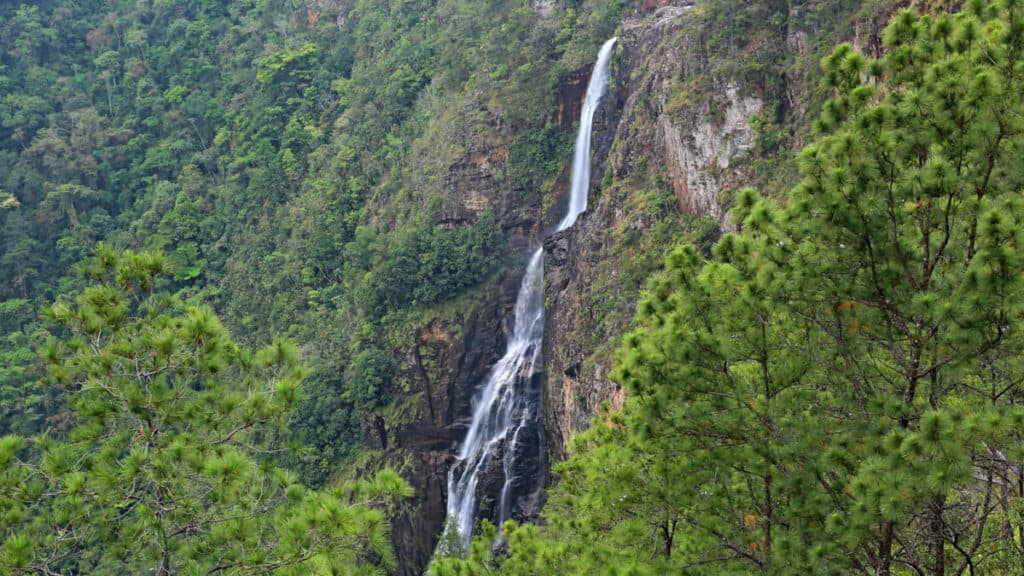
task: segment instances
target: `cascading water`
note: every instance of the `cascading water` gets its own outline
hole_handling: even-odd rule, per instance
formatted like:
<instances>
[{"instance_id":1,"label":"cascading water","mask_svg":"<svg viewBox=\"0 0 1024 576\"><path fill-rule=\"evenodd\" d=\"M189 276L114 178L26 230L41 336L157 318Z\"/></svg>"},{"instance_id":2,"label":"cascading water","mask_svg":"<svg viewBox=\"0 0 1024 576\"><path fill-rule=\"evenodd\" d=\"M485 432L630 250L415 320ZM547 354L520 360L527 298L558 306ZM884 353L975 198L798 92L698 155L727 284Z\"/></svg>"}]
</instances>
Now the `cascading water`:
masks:
<instances>
[{"instance_id":1,"label":"cascading water","mask_svg":"<svg viewBox=\"0 0 1024 576\"><path fill-rule=\"evenodd\" d=\"M592 123L597 108L606 91L608 83L608 70L611 53L617 38L613 38L605 42L600 51L589 82L581 114L580 122L575 143L569 206L566 215L559 224L558 230L564 230L573 225L580 214L586 210L590 181L590 158Z\"/></svg>"},{"instance_id":2,"label":"cascading water","mask_svg":"<svg viewBox=\"0 0 1024 576\"><path fill-rule=\"evenodd\" d=\"M451 548L455 542L465 550L468 546L480 507L478 495L498 499L492 503L492 518L498 526L511 517L513 510L513 492L532 494L535 482L515 473L518 464L524 461L543 462L542 432L540 425L540 374L544 316L543 301L543 248L539 248L531 256L518 295L515 307L514 329L508 341L506 353L491 369L479 397L475 400L471 425L458 453L457 462L449 471L447 508L448 520L440 546ZM576 140L568 212L558 225L558 230L569 228L586 209L590 177L590 145L593 116L607 88L609 61L616 37L602 45L588 85ZM497 487L492 480L495 474L500 474L500 492L488 494L481 482ZM455 552L450 549L440 549L442 553ZM531 436L530 441L525 441L523 434Z\"/></svg>"},{"instance_id":3,"label":"cascading water","mask_svg":"<svg viewBox=\"0 0 1024 576\"><path fill-rule=\"evenodd\" d=\"M517 445L520 433L537 421L537 398L530 398L525 388L529 388L539 369L543 328L542 249L537 249L531 258L516 301L514 330L508 342L506 353L491 370L480 396L475 403L472 423L458 454L458 463L449 471L447 508L450 521L445 530L458 529L459 545L465 548L471 538L477 511L477 489L482 479L500 462L503 480L498 502L496 520L500 523L509 517L511 505L510 489L515 479L513 467L517 453L524 447ZM450 542L452 535L448 534L441 542Z\"/></svg>"}]
</instances>

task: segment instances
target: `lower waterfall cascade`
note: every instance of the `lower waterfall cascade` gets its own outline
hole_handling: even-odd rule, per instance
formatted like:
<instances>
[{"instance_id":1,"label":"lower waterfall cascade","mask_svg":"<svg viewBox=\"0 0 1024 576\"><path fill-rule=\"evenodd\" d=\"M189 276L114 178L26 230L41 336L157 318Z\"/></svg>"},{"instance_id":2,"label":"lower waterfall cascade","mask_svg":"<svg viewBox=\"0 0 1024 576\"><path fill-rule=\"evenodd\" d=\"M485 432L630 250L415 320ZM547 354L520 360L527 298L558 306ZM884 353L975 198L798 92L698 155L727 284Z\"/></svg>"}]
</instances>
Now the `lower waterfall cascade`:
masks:
<instances>
[{"instance_id":1,"label":"lower waterfall cascade","mask_svg":"<svg viewBox=\"0 0 1024 576\"><path fill-rule=\"evenodd\" d=\"M541 410L542 349L544 314L543 247L539 247L531 254L515 303L513 333L509 336L505 354L490 370L473 404L473 419L448 474L447 520L437 553L451 553L454 542L464 550L468 549L478 517L488 517L498 526L514 516L518 499L537 492L537 474L517 474L524 464L543 465L544 455ZM611 54L617 39L612 37L601 47L587 88L575 144L568 210L557 226L558 232L571 227L586 209L591 170L590 151L594 115L607 89Z\"/></svg>"}]
</instances>

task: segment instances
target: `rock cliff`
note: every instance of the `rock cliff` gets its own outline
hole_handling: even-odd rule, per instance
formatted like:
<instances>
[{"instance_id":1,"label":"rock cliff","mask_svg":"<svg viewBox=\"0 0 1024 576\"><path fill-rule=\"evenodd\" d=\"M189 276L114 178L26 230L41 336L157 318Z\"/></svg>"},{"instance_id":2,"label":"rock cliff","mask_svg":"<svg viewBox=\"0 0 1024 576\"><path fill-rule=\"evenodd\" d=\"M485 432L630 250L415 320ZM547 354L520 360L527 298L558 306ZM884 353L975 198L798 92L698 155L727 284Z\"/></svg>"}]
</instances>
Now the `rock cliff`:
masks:
<instances>
[{"instance_id":1,"label":"rock cliff","mask_svg":"<svg viewBox=\"0 0 1024 576\"><path fill-rule=\"evenodd\" d=\"M732 224L727 217L732 190L752 185L770 195L795 183L795 156L805 138L801 127L820 105L818 62L826 48L844 40L877 53L881 28L901 2L807 2L798 7L749 5L744 18L769 18L772 9L780 26L751 27L758 32L740 42L722 44L723 21L715 20L707 4L684 1L638 2L622 21L611 86L595 127L590 207L573 228L546 239L545 424L552 461L564 458L572 434L588 427L594 417L622 406L626 393L608 377L614 367L613 350L629 326L647 278L658 270L669 246L687 241L705 249ZM760 67L767 51L779 71L770 74Z\"/></svg>"},{"instance_id":2,"label":"rock cliff","mask_svg":"<svg viewBox=\"0 0 1024 576\"><path fill-rule=\"evenodd\" d=\"M652 247L644 241L659 223L669 219L683 226L694 217L705 217L713 228L722 222L724 212L723 189L743 182L748 174L741 161L754 145L754 132L748 121L764 107L757 88L727 77L713 79L714 89L682 100L678 93L686 78L699 78L710 72L700 49L703 31L689 4L660 7L652 13L634 16L625 22L614 64L615 75L596 126L591 207L574 228L548 238L546 245L547 310L545 348L546 385L545 390L546 427L553 458L564 458L570 434L586 428L605 402L614 411L625 398L625 391L609 379L612 347L609 340L626 331L651 262L637 269L640 252ZM663 205L667 192L673 198L672 207Z\"/></svg>"},{"instance_id":3,"label":"rock cliff","mask_svg":"<svg viewBox=\"0 0 1024 576\"><path fill-rule=\"evenodd\" d=\"M429 561L446 514L447 473L454 448L464 435L469 421L471 400L476 386L505 348L504 323L514 302L518 279L511 273L496 285L493 298L482 300L480 305L445 319L436 318L419 328L405 352L402 376L410 385L411 414L406 423L388 430L381 421L379 447L389 453L416 492L411 505L402 508L392 523L392 541L402 560L400 574L419 574Z\"/></svg>"},{"instance_id":4,"label":"rock cliff","mask_svg":"<svg viewBox=\"0 0 1024 576\"><path fill-rule=\"evenodd\" d=\"M449 229L467 225L489 210L511 244L511 261L493 281L449 306L424 313L394 352L400 363L400 395L385 415L363 424L363 437L377 456L370 459L370 468L386 463L398 469L415 489L415 496L401 505L392 518L392 543L400 561L397 573L404 576L421 575L432 555L446 518L447 473L471 420L471 404L481 382L505 350L507 334L512 330L512 311L525 263L518 261L542 236L540 183L510 179L510 151L515 137L507 132L501 111L491 110L472 93L461 106L462 114L437 121L433 139L423 139L412 150L420 171L407 177L423 196L436 192L443 202L435 217L435 224ZM579 102L586 88L586 71L568 75L551 114L551 122L572 130L571 115L579 113ZM541 502L539 494L521 494L514 516L520 519L537 515ZM546 463L523 462L521 474L546 473ZM436 155L437 150L450 151L447 156ZM480 502L483 510L493 503Z\"/></svg>"},{"instance_id":5,"label":"rock cliff","mask_svg":"<svg viewBox=\"0 0 1024 576\"><path fill-rule=\"evenodd\" d=\"M493 280L450 306L424 311L416 322L394 329L394 354L399 363L395 400L382 414L363 424L363 438L375 455L368 459L368 469L387 464L398 470L415 489L415 495L392 514L392 543L400 561L397 572L404 576L421 575L432 555L446 515L447 471L471 418L471 403L478 384L503 352L522 267L510 265ZM476 94L468 94L459 107L461 114L437 119L434 133L414 145L411 155L418 168L406 177L420 197L436 196L442 203L434 212L434 224L444 228L455 228L471 224L485 212L491 212L517 254L537 236L536 215L540 209L539 196L524 204L521 192L508 178L510 141L501 112L489 110Z\"/></svg>"}]
</instances>

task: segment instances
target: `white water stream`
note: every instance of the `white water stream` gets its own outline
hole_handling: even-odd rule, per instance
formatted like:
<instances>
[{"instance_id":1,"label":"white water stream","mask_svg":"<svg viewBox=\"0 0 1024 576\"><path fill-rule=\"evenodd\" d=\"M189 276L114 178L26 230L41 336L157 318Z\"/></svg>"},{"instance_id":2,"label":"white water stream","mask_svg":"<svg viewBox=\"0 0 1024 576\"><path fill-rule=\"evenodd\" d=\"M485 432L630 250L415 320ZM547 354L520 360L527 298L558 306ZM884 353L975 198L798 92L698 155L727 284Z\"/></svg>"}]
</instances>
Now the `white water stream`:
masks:
<instances>
[{"instance_id":1,"label":"white water stream","mask_svg":"<svg viewBox=\"0 0 1024 576\"><path fill-rule=\"evenodd\" d=\"M441 542L450 544L455 537L465 550L471 540L479 510L478 490L482 488L481 481L493 474L501 474L503 482L491 520L498 526L511 517L513 509L512 494L516 480L515 469L518 458L540 455L521 453L525 450L543 450L541 443L524 443L519 436L532 425L539 426L540 397L535 380L542 368L541 353L544 320L543 297L543 247L536 250L531 257L522 281L515 307L514 327L504 355L490 370L479 395L474 401L472 422L448 476L447 523ZM590 178L590 155L592 124L595 112L607 89L609 61L616 37L602 45L588 85L576 139L568 211L557 227L559 231L569 228L586 209Z\"/></svg>"}]
</instances>

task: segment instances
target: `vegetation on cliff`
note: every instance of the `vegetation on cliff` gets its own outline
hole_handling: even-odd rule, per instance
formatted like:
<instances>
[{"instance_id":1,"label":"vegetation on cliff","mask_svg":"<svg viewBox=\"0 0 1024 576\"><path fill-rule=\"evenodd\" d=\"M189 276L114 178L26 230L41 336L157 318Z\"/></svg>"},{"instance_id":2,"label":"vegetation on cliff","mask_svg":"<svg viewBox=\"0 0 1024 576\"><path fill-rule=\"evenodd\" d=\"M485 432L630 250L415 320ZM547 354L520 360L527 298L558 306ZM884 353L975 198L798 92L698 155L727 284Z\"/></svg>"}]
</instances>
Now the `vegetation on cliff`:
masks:
<instances>
[{"instance_id":1,"label":"vegetation on cliff","mask_svg":"<svg viewBox=\"0 0 1024 576\"><path fill-rule=\"evenodd\" d=\"M803 179L780 204L747 191L739 195L733 216L739 231L718 241L709 260L687 245L674 250L639 306L636 328L620 346L616 376L630 391L623 410L600 418L576 442L548 502L546 526L504 526L508 549L496 554L487 541L495 532L491 526L463 559L440 559L433 568L437 574L665 573L880 574L1021 574L1022 543L1022 365L1024 313L1018 296L1024 281L1021 240L1024 173L1018 160L1024 141L1024 5L1015 0L989 3L977 0L958 13L923 17L910 10L900 12L884 32L885 55L874 60L843 44L822 62L826 85L833 92L814 128L815 136L798 158Z\"/></svg>"},{"instance_id":2,"label":"vegetation on cliff","mask_svg":"<svg viewBox=\"0 0 1024 576\"><path fill-rule=\"evenodd\" d=\"M598 2L558 11L545 21L518 2L382 1L288 3L187 1L183 2L89 2L7 3L0 7L0 331L0 432L38 433L63 409L58 392L35 384L43 372L32 351L45 341L47 330L36 314L49 300L84 286L71 267L94 252L97 243L163 252L174 277L168 289L190 303L210 302L237 336L256 346L281 333L301 342L312 370L307 382L312 397L332 400L300 403L292 439L314 448L292 462L309 482L327 482L339 462L361 449L361 426L403 391L403 382L360 373L361 358L393 356L432 307L457 298L491 278L511 261L505 228L540 201L542 183L552 179L564 151L550 123L558 80L616 27L619 2ZM450 171L471 145L498 157L486 177L498 179L481 207L463 211L459 175ZM347 391L350 381L367 383L362 390ZM515 204L494 196L517 194Z\"/></svg>"},{"instance_id":3,"label":"vegetation on cliff","mask_svg":"<svg viewBox=\"0 0 1024 576\"><path fill-rule=\"evenodd\" d=\"M0 459L0 573L420 573L442 520L413 521L425 481L409 485L400 476L442 471L460 399L434 393L445 365L469 379L463 346L495 346L504 304L495 294L520 245L539 236L569 154L571 115L558 110L560 87L584 77L600 42L634 24L661 35L687 10L658 1L362 0L342 1L86 0L0 4ZM604 256L578 306L592 328L574 353L606 356L618 341L615 379L629 390L623 408L607 405L556 471L543 525L504 526L504 547L493 548L498 528L486 524L466 556L437 559L434 574L1020 573L1024 552L1021 260L1024 6L1017 0L915 2L933 14L899 13L878 44L852 28L850 14L893 2L708 0L693 5L684 42L695 60L671 73L637 46L630 70L613 61L613 84L641 78L668 92L663 103L641 93L621 115L650 125L698 109L709 131L727 115L715 91L752 91L764 108L752 119L749 166L714 165L764 186L720 199L731 210L736 232L718 240L718 221L682 214L680 191L641 143L604 138L609 168L594 195L618 220L604 234L583 238ZM620 343L622 319L637 303L634 287L658 269L640 303L633 330ZM422 467L414 451L436 450L435 468ZM409 531L397 558L388 540ZM863 53L834 39L857 35ZM491 349L475 359L484 373Z\"/></svg>"}]
</instances>

